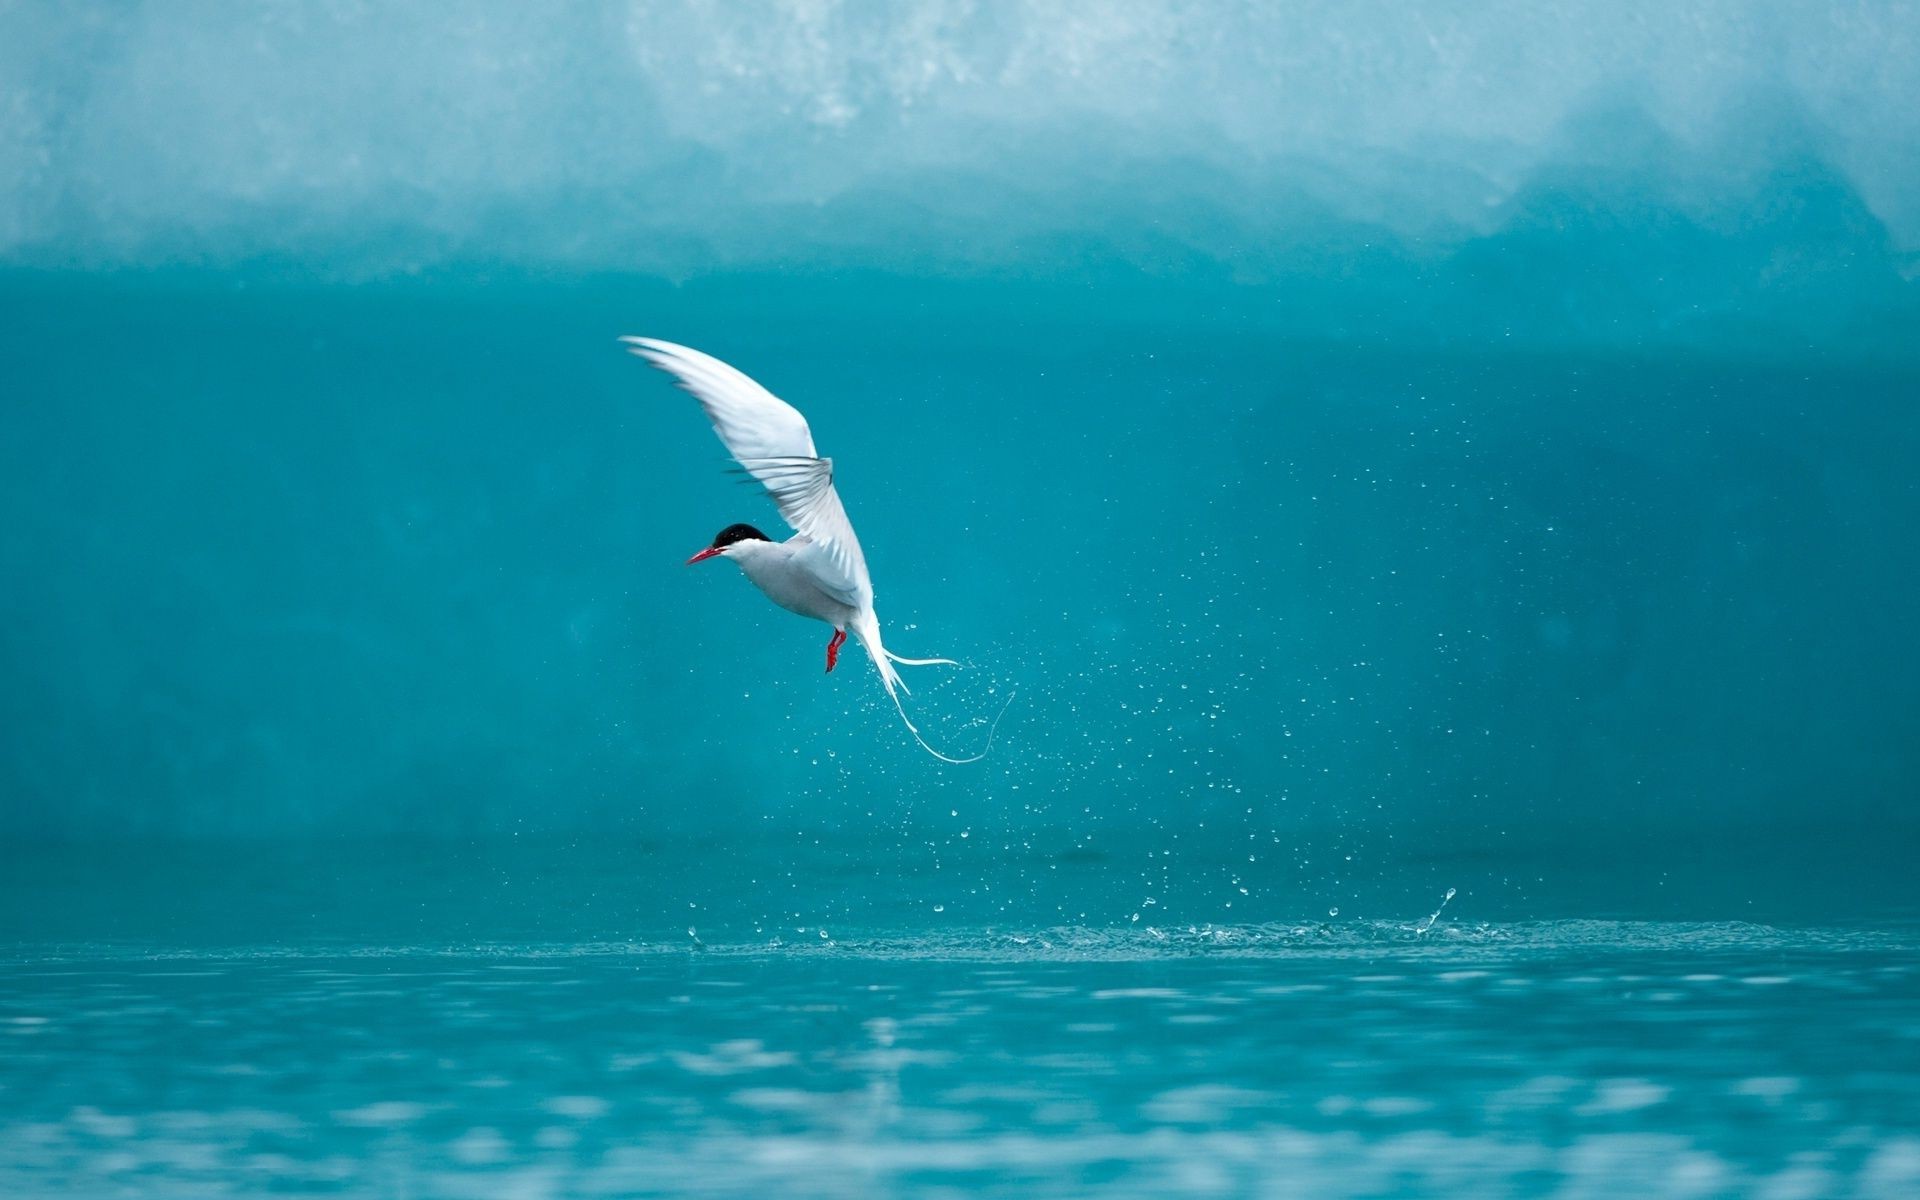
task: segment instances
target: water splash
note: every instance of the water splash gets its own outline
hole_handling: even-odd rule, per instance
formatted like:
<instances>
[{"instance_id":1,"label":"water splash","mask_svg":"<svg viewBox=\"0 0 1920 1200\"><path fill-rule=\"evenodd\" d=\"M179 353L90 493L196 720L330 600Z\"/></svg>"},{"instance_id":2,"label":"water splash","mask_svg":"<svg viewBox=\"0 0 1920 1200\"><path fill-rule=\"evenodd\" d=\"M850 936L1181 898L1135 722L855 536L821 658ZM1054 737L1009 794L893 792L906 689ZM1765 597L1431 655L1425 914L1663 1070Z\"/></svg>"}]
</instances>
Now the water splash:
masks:
<instances>
[{"instance_id":1,"label":"water splash","mask_svg":"<svg viewBox=\"0 0 1920 1200\"><path fill-rule=\"evenodd\" d=\"M1414 931L1416 935L1423 935L1430 930L1441 915L1447 904L1456 896L1456 888L1449 887L1436 910L1417 926Z\"/></svg>"}]
</instances>

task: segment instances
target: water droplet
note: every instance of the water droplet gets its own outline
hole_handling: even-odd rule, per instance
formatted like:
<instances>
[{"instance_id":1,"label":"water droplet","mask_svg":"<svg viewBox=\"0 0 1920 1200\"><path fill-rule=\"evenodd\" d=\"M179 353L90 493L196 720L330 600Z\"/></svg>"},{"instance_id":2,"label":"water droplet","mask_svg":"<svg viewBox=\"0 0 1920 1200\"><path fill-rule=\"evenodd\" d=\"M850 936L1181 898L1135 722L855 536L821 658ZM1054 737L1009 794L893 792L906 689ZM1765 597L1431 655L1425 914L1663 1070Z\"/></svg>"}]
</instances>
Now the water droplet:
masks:
<instances>
[{"instance_id":1,"label":"water droplet","mask_svg":"<svg viewBox=\"0 0 1920 1200\"><path fill-rule=\"evenodd\" d=\"M1456 895L1456 890L1450 887L1447 891L1440 904L1432 914L1414 928L1414 934L1422 935L1432 928L1439 918L1447 904Z\"/></svg>"}]
</instances>

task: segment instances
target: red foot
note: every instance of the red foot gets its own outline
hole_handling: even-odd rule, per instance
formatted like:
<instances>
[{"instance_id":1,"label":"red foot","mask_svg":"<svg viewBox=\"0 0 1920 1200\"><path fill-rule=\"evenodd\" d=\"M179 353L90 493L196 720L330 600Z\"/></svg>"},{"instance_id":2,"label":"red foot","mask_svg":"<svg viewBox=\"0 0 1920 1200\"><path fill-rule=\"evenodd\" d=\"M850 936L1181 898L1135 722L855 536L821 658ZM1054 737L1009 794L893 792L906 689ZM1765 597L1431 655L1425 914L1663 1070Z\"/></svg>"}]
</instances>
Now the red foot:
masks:
<instances>
[{"instance_id":1,"label":"red foot","mask_svg":"<svg viewBox=\"0 0 1920 1200\"><path fill-rule=\"evenodd\" d=\"M845 630L837 630L827 647L826 673L831 673L835 668L839 651L847 636Z\"/></svg>"}]
</instances>

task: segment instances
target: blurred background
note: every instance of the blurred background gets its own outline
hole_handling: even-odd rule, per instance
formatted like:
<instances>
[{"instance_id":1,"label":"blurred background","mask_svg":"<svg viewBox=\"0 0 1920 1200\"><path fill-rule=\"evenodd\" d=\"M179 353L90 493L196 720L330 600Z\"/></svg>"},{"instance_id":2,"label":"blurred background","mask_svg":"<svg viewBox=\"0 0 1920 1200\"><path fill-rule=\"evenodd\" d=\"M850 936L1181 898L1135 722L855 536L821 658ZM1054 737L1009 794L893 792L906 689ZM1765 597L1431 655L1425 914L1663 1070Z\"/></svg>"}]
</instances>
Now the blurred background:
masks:
<instances>
[{"instance_id":1,"label":"blurred background","mask_svg":"<svg viewBox=\"0 0 1920 1200\"><path fill-rule=\"evenodd\" d=\"M0 848L0 933L359 930L417 911L469 935L697 923L741 931L785 911L918 921L1253 921L1357 904L1421 914L1455 885L1470 916L1796 917L1911 908L1920 684L1912 620L1920 568L1920 7L1907 3L1317 4L806 3L388 6L314 3L0 5ZM969 665L912 671L912 711L940 746L970 751L1010 688L1017 694L986 763L943 767L912 746L859 653L823 676L825 631L772 608L729 568L679 566L728 522L778 523L767 501L735 483L695 404L617 350L627 332L679 340L729 360L807 413L865 545L890 646Z\"/></svg>"}]
</instances>

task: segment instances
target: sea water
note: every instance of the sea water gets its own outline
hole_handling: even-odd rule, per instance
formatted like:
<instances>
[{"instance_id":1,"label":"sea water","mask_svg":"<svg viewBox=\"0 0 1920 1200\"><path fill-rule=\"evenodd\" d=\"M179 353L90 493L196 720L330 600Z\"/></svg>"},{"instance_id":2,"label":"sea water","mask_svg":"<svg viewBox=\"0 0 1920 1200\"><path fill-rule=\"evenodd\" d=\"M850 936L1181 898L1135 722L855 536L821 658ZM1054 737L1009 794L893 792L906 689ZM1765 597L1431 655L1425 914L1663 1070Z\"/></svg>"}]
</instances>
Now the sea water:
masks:
<instances>
[{"instance_id":1,"label":"sea water","mask_svg":"<svg viewBox=\"0 0 1920 1200\"><path fill-rule=\"evenodd\" d=\"M1193 928L1120 935L1077 929L856 937L816 944L807 928L786 930L787 946L591 945L268 950L150 956L85 951L9 961L0 993L9 1099L0 1139L0 1183L11 1195L363 1194L425 1196L733 1194L759 1190L794 1196L1123 1193L1229 1195L1426 1194L1907 1196L1920 1186L1920 1143L1910 1124L1920 1094L1913 937L1724 926L1569 922L1415 932L1401 923Z\"/></svg>"},{"instance_id":2,"label":"sea water","mask_svg":"<svg viewBox=\"0 0 1920 1200\"><path fill-rule=\"evenodd\" d=\"M208 864L73 859L32 893L54 901L13 938L0 979L0 1186L10 1195L348 1194L417 1196L739 1194L822 1196L986 1194L1453 1195L1903 1196L1920 1186L1920 935L1911 921L1800 926L1629 917L1475 920L1478 896L1445 893L1388 913L1375 901L1278 920L1259 902L1238 922L1155 912L1133 922L1109 904L1086 920L1051 920L964 902L967 880L867 845L842 855L769 853L733 843L675 870L641 847L527 846L481 854L283 854L215 876ZM1070 861L1062 894L1100 898L1123 864ZM703 878L767 877L715 898Z\"/></svg>"},{"instance_id":3,"label":"sea water","mask_svg":"<svg viewBox=\"0 0 1920 1200\"><path fill-rule=\"evenodd\" d=\"M511 7L304 4L13 7L0 12L0 1190L21 1196L1162 1195L1920 1195L1917 546L1920 26L1906 6L1532 5L597 5L552 20ZM953 769L916 748L857 649L824 672L826 630L768 606L727 564L679 565L733 521L780 528L766 499L735 481L695 404L617 346L623 333L679 340L729 360L805 411L866 549L888 646L963 666L907 668L909 713L938 747L989 758Z\"/></svg>"}]
</instances>

